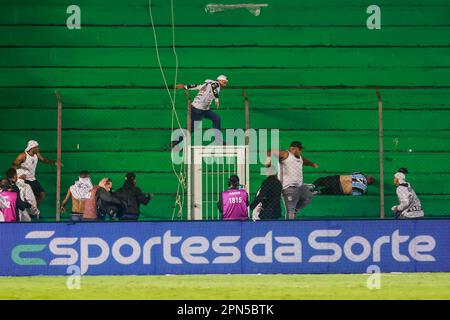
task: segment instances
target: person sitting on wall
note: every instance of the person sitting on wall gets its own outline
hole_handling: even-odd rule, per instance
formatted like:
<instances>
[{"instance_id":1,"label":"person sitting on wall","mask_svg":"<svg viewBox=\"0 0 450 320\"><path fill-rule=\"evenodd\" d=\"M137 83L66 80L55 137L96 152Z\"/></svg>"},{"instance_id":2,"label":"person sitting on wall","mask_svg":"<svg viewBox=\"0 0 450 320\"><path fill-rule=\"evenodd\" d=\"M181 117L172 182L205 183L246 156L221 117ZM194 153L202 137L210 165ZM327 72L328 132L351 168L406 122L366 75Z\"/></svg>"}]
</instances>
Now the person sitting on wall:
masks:
<instances>
[{"instance_id":1,"label":"person sitting on wall","mask_svg":"<svg viewBox=\"0 0 450 320\"><path fill-rule=\"evenodd\" d=\"M405 218L419 218L425 216L421 206L421 203L411 185L411 184L406 181L406 175L409 171L405 168L400 168L394 176L394 183L396 186L396 193L400 204L392 207L392 210L396 218L404 219Z\"/></svg>"},{"instance_id":2,"label":"person sitting on wall","mask_svg":"<svg viewBox=\"0 0 450 320\"><path fill-rule=\"evenodd\" d=\"M61 212L64 213L66 209L64 208L71 197L72 203L71 221L78 222L82 221L84 212L84 204L85 200L89 199L90 197L93 186L91 181L90 176L88 171L81 171L78 180L71 186L69 188L65 198L62 203L61 208Z\"/></svg>"},{"instance_id":3,"label":"person sitting on wall","mask_svg":"<svg viewBox=\"0 0 450 320\"><path fill-rule=\"evenodd\" d=\"M229 189L221 193L218 205L219 210L222 214L224 220L248 220L248 194L245 190L241 188L240 184L239 177L235 175L231 175L228 182L229 186Z\"/></svg>"},{"instance_id":4,"label":"person sitting on wall","mask_svg":"<svg viewBox=\"0 0 450 320\"><path fill-rule=\"evenodd\" d=\"M367 194L367 186L373 184L375 180L372 176L367 175L367 176L359 172L355 172L350 175L340 175L328 176L316 179L313 183L313 187L317 194L326 195L351 195L358 196Z\"/></svg>"},{"instance_id":5,"label":"person sitting on wall","mask_svg":"<svg viewBox=\"0 0 450 320\"><path fill-rule=\"evenodd\" d=\"M279 219L281 216L281 201L282 185L278 178L276 173L273 168L267 168L268 172L268 177L264 180L253 201L250 206L250 208L252 211L252 220L262 220Z\"/></svg>"},{"instance_id":6,"label":"person sitting on wall","mask_svg":"<svg viewBox=\"0 0 450 320\"><path fill-rule=\"evenodd\" d=\"M40 212L37 206L36 198L30 185L26 184L22 178L18 178L16 169L11 168L6 171L6 177L8 181L11 185L14 192L18 193L21 201L31 205L30 207L23 210L18 210L18 220L22 222L29 222L32 218L38 220Z\"/></svg>"},{"instance_id":7,"label":"person sitting on wall","mask_svg":"<svg viewBox=\"0 0 450 320\"><path fill-rule=\"evenodd\" d=\"M125 177L125 181L122 187L115 192L115 195L124 201L127 205L127 212L120 216L120 220L132 220L136 221L139 219L140 211L140 204L147 205L152 198L153 198L153 194L149 193L144 194L140 188L136 186L136 174L132 172L128 172Z\"/></svg>"}]
</instances>

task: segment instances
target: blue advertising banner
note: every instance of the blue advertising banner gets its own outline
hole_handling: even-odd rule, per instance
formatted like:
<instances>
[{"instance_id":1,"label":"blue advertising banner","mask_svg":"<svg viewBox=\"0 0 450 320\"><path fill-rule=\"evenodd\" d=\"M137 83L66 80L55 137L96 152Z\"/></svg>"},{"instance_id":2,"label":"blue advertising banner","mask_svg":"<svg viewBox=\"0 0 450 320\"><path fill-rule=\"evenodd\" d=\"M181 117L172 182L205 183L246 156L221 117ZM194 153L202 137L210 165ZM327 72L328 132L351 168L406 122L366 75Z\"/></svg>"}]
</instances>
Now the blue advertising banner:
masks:
<instances>
[{"instance_id":1,"label":"blue advertising banner","mask_svg":"<svg viewBox=\"0 0 450 320\"><path fill-rule=\"evenodd\" d=\"M86 275L161 274L310 273L364 273L375 265L382 272L450 272L450 220L361 220L299 221L272 221L242 222L220 221L164 222L125 222L68 224L62 223L22 223L0 224L0 276L49 275L65 275L76 269Z\"/></svg>"}]
</instances>

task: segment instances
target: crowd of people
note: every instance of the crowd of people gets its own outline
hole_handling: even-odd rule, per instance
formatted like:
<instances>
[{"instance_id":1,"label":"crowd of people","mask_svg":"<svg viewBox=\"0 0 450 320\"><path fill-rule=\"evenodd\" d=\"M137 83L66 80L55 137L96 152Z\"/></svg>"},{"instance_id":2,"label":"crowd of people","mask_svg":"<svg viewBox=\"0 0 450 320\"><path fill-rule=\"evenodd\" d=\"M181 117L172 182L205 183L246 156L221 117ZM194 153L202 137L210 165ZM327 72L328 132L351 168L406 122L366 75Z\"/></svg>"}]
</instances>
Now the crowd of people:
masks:
<instances>
[{"instance_id":1,"label":"crowd of people","mask_svg":"<svg viewBox=\"0 0 450 320\"><path fill-rule=\"evenodd\" d=\"M154 196L150 193L144 193L137 185L136 174L132 172L126 173L124 185L114 192L112 188L112 179L103 177L97 185L92 184L89 172L83 170L74 184L70 186L61 206L61 213L66 212L66 206L71 200L71 220L75 222L88 221L121 220L139 220L140 205L147 205ZM40 213L39 207L45 198L45 190L36 178L36 168L39 161L44 163L63 166L63 164L46 158L40 154L38 141L30 140L24 152L20 153L14 161L11 168L7 170L5 176L0 182L0 222L14 222L18 221L25 222L39 219Z\"/></svg>"},{"instance_id":2,"label":"crowd of people","mask_svg":"<svg viewBox=\"0 0 450 320\"><path fill-rule=\"evenodd\" d=\"M303 184L303 165L319 168L317 164L309 160L302 155L303 144L294 140L288 150L275 150L268 153L266 177L252 201L236 174L229 178L229 188L221 193L218 203L218 208L224 220L247 220L251 211L250 219L257 220L280 219L282 214L281 200L283 200L286 210L286 219L296 219L298 211L306 207L316 195L346 195L361 196L366 194L368 186L374 182L374 178L358 172L347 175L337 175L318 178L311 184ZM69 188L61 206L61 212L65 214L67 205L71 201L71 220L75 222L88 221L122 220L135 221L139 219L141 205L147 205L154 196L150 193L145 193L137 186L136 173L126 172L124 184L118 190L113 191L112 179L106 177L101 179L97 185L92 184L89 172L81 171L77 180ZM40 215L39 207L45 197L45 192L35 175L38 162L62 166L63 165L40 155L39 144L33 140L28 143L24 152L20 153L0 181L0 222L6 222L38 220ZM406 180L407 168L400 168L393 177L399 204L392 207L395 218L419 218L424 216L420 201L410 184ZM270 165L273 155L277 158L278 170Z\"/></svg>"},{"instance_id":3,"label":"crowd of people","mask_svg":"<svg viewBox=\"0 0 450 320\"><path fill-rule=\"evenodd\" d=\"M318 178L310 185L303 183L303 165L319 168L317 164L302 155L303 146L301 142L293 141L288 150L274 150L268 153L266 164L268 177L264 180L253 201L249 204L249 196L246 190L240 185L238 176L232 175L229 179L229 189L221 193L218 203L218 208L224 220L247 220L249 207L252 212L251 218L255 220L274 219L281 218L281 199L283 199L286 210L286 219L296 219L298 211L306 207L316 194L329 195L346 195L361 196L366 194L368 186L374 183L374 178L358 172L347 175L337 175ZM111 179L104 178L94 187L88 171L81 171L78 179L69 189L60 209L64 214L68 201L72 202L71 218L74 222L87 221L122 220L138 220L140 212L140 205L147 205L154 195L149 193L145 194L136 186L136 176L133 172L126 173L124 185L114 193ZM58 166L64 165L41 156L38 141L31 140L24 151L18 155L0 183L0 221L28 221L39 218L39 207L45 198L45 191L35 176L37 163L41 162ZM206 80L203 84L175 85L179 89L199 91L190 108L191 118L191 131L195 130L204 118L211 120L216 134L216 143L222 144L220 116L211 110L210 106L213 100L218 109L220 90L226 88L229 79L224 75L219 75L216 80ZM407 168L400 168L393 179L400 204L391 208L396 218L415 218L424 216L419 199L411 186L406 180ZM183 140L183 136L171 142L171 148L177 147ZM277 169L272 166L272 157L276 157Z\"/></svg>"},{"instance_id":4,"label":"crowd of people","mask_svg":"<svg viewBox=\"0 0 450 320\"><path fill-rule=\"evenodd\" d=\"M102 178L97 185L93 185L90 179L89 172L82 170L78 179L68 190L65 198L62 203L61 212L65 212L67 203L71 200L72 204L71 214L71 218L73 222L90 221L120 220L137 221L139 218L141 205L147 205L154 195L150 193L143 193L141 189L137 186L136 174L132 172L126 173L124 185L114 192L111 178Z\"/></svg>"},{"instance_id":5,"label":"crowd of people","mask_svg":"<svg viewBox=\"0 0 450 320\"><path fill-rule=\"evenodd\" d=\"M266 171L268 176L262 183L253 201L249 204L249 195L239 183L239 177L234 175L229 178L229 189L221 193L218 206L224 220L249 220L248 208L251 210L251 220L266 220L281 219L281 202L283 198L286 211L285 219L296 219L298 211L307 206L315 195L346 195L361 196L367 194L368 185L373 184L375 180L372 176L366 176L359 172L355 172L350 175L341 175L329 176L316 179L312 184L303 184L303 164L318 168L317 164L305 158L301 153L303 147L300 142L293 141L288 150L268 152L269 157L273 155L278 156L279 166L278 171L271 167ZM400 219L413 218L420 218L424 216L420 201L410 184L406 180L407 168L400 168L393 177L397 195L400 203L392 207L392 211L395 217ZM269 165L270 159L265 163Z\"/></svg>"},{"instance_id":6,"label":"crowd of people","mask_svg":"<svg viewBox=\"0 0 450 320\"><path fill-rule=\"evenodd\" d=\"M299 141L293 141L288 150L276 150L268 153L268 160L267 164L271 163L271 157L276 155L279 166L277 175L273 167L250 205L249 196L239 183L239 177L234 175L229 178L229 188L220 195L218 203L218 208L225 220L248 220L248 205L252 211L252 219L279 219L281 215L281 198L283 199L286 210L286 219L296 219L298 211L306 207L311 201L315 194L332 195L350 195L359 196L367 194L367 186L374 183L375 179L360 172L355 172L349 175L336 175L319 178L309 185L303 183L303 165L319 168L317 164L307 159L301 154L303 147ZM179 84L175 87L179 89L199 91L191 105L190 111L191 119L191 131L195 131L204 118L211 120L213 129L215 129L215 143L219 145L223 144L221 133L221 118L217 113L211 110L211 104L213 100L217 109L219 109L220 103L220 92L228 86L228 78L224 75L220 75L214 80L207 79L203 84ZM420 202L410 184L406 182L405 177L399 174L406 174L400 169L395 178L400 204L392 208L395 216L399 218L418 217L423 216ZM183 142L183 136L172 142L172 148Z\"/></svg>"}]
</instances>

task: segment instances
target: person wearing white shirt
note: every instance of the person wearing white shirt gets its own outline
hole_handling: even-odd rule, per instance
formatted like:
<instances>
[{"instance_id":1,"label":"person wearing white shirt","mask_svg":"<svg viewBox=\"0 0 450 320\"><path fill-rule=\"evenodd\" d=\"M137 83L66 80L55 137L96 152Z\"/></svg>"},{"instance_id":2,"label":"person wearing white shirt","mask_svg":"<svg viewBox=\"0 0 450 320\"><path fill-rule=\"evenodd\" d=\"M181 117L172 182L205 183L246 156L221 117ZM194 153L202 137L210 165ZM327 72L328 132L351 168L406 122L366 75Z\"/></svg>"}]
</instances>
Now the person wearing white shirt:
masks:
<instances>
[{"instance_id":1,"label":"person wearing white shirt","mask_svg":"<svg viewBox=\"0 0 450 320\"><path fill-rule=\"evenodd\" d=\"M30 185L35 195L38 207L42 203L45 197L45 191L35 176L36 172L37 165L39 161L47 164L51 164L57 166L63 166L63 164L56 161L50 160L46 158L41 155L39 146L38 142L34 140L29 140L26 149L17 156L12 165L12 168L16 169L18 177L24 179L25 183Z\"/></svg>"},{"instance_id":2,"label":"person wearing white shirt","mask_svg":"<svg viewBox=\"0 0 450 320\"><path fill-rule=\"evenodd\" d=\"M217 109L220 107L219 98L220 91L227 86L228 80L225 75L221 75L215 80L208 79L202 84L177 84L176 89L195 90L199 91L191 105L191 132L194 132L204 118L211 120L213 128L216 130L215 135L215 144L219 145L223 144L223 141L221 131L221 119L219 115L210 109L210 103L214 100ZM182 136L178 140L172 141L172 148L174 147L184 140Z\"/></svg>"},{"instance_id":3,"label":"person wearing white shirt","mask_svg":"<svg viewBox=\"0 0 450 320\"><path fill-rule=\"evenodd\" d=\"M396 192L400 204L393 206L392 210L396 218L404 219L411 218L419 218L424 217L424 213L422 209L421 203L410 183L406 181L406 175L409 171L405 168L400 168L394 176L394 183L397 187Z\"/></svg>"},{"instance_id":4,"label":"person wearing white shirt","mask_svg":"<svg viewBox=\"0 0 450 320\"><path fill-rule=\"evenodd\" d=\"M18 214L19 221L24 222L29 222L32 218L38 220L40 212L37 207L37 203L36 198L32 189L30 185L25 182L22 178L18 178L17 172L14 168L10 168L6 173L7 180L14 186L15 186L20 198L23 202L27 203L31 206L23 209L19 209Z\"/></svg>"},{"instance_id":5,"label":"person wearing white shirt","mask_svg":"<svg viewBox=\"0 0 450 320\"><path fill-rule=\"evenodd\" d=\"M278 178L282 185L282 194L286 209L286 219L291 220L296 219L298 211L306 207L311 202L313 195L308 185L303 184L303 166L310 166L314 168L318 168L318 164L311 161L302 155L302 149L304 148L301 142L297 141L292 141L288 150L273 150L268 152L268 157L266 160L266 166L270 166L272 156L277 156L279 161Z\"/></svg>"}]
</instances>

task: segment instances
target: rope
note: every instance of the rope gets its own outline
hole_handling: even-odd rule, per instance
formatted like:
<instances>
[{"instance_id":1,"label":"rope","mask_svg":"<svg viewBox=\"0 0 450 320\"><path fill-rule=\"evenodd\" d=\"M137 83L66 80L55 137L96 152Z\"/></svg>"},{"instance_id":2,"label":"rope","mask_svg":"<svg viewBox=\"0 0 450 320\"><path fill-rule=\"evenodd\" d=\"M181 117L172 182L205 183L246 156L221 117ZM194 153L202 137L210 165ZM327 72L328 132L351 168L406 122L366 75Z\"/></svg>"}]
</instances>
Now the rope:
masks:
<instances>
[{"instance_id":1,"label":"rope","mask_svg":"<svg viewBox=\"0 0 450 320\"><path fill-rule=\"evenodd\" d=\"M178 218L182 219L183 207L184 203L184 199L186 184L183 173L185 169L185 167L182 163L180 167L180 172L177 176L179 183L177 190L176 204L179 208L178 215L177 213ZM174 6L173 0L171 0L171 7L172 39L172 49L175 59L175 78L174 83L177 84L179 63L178 56L176 49L175 31ZM174 98L173 109L173 115L175 115L179 127L181 130L181 127L175 106L176 106L176 87L174 86L173 92ZM173 131L173 124L174 116L172 116L172 133ZM178 190L181 189L181 198L179 195ZM175 210L173 211L172 220L174 219ZM183 154L184 160L185 160L186 155L185 151ZM183 131L183 136L186 142L186 137ZM175 174L176 176L175 168L173 164L172 165ZM185 163L185 161L182 162Z\"/></svg>"},{"instance_id":2,"label":"rope","mask_svg":"<svg viewBox=\"0 0 450 320\"><path fill-rule=\"evenodd\" d=\"M182 129L176 109L176 86L173 90L173 98L170 91L162 65L160 57L157 36L153 17L152 12L152 2L153 1L149 0L149 14L151 22L154 40L157 59L162 77L168 94L171 102L172 108L171 131L173 133L174 125L175 120L180 130ZM183 176L184 165L182 164L180 168L180 173L177 173L175 166L172 161L172 169L178 180L179 184L177 189L177 193L175 201L175 205L173 209L172 220L174 219L175 211L178 205L179 210L177 216L182 219L182 213L184 201L185 180ZM174 9L173 0L171 0L171 12L172 34L172 50L175 57L175 72L174 83L177 84L178 74L178 56L176 51L175 38L175 32ZM186 139L185 133L182 131L184 139ZM183 157L186 156L184 152Z\"/></svg>"}]
</instances>

